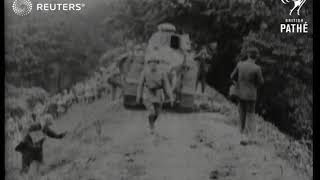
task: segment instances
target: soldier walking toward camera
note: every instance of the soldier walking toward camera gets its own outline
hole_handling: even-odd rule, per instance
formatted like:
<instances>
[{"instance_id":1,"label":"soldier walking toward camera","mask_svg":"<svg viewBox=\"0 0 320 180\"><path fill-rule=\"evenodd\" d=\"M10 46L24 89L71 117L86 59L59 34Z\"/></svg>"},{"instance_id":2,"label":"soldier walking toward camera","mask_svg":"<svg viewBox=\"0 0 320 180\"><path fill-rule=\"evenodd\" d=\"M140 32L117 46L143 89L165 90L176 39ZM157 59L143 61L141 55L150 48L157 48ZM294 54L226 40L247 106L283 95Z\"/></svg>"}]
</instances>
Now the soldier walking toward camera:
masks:
<instances>
[{"instance_id":1,"label":"soldier walking toward camera","mask_svg":"<svg viewBox=\"0 0 320 180\"><path fill-rule=\"evenodd\" d=\"M247 59L238 64L234 70L231 75L232 80L236 81L237 85L237 94L239 102L240 129L242 136L241 144L246 144L247 141L243 134L248 134L251 141L254 135L255 127L254 117L255 109L255 105L257 97L257 88L265 82L262 75L261 67L256 64L255 63L259 53L257 48L249 48L247 51Z\"/></svg>"},{"instance_id":2,"label":"soldier walking toward camera","mask_svg":"<svg viewBox=\"0 0 320 180\"><path fill-rule=\"evenodd\" d=\"M159 115L162 101L163 100L161 95L162 91L160 90L165 90L170 99L171 106L173 106L174 101L172 92L170 88L169 81L167 75L159 70L158 67L159 61L154 59L152 59L147 62L148 63L146 68L142 73L139 82L137 93L137 98L136 100L139 105L143 94L143 102L146 108L149 112L148 118L149 122L149 126L151 131L151 134L154 134L155 123Z\"/></svg>"},{"instance_id":3,"label":"soldier walking toward camera","mask_svg":"<svg viewBox=\"0 0 320 180\"><path fill-rule=\"evenodd\" d=\"M118 67L117 67L114 72L113 71L111 75L108 79L108 83L111 87L111 97L112 101L116 100L117 96L120 90L121 91L122 91L122 76L120 71ZM121 94L121 92L119 93Z\"/></svg>"}]
</instances>

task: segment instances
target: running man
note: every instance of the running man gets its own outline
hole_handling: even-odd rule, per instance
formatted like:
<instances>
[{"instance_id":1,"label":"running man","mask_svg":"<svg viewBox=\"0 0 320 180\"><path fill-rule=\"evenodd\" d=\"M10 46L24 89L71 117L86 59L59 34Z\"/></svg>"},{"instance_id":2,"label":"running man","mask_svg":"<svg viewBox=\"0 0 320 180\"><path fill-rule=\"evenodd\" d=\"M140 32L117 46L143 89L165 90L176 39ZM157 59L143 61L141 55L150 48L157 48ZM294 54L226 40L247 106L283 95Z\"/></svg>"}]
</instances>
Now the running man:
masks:
<instances>
[{"instance_id":1,"label":"running man","mask_svg":"<svg viewBox=\"0 0 320 180\"><path fill-rule=\"evenodd\" d=\"M146 108L149 112L148 118L149 122L149 126L151 131L151 134L154 134L154 129L155 123L159 115L162 101L162 96L161 94L163 89L165 90L170 99L171 106L173 106L174 101L173 94L170 87L169 82L167 75L161 72L158 68L159 61L154 59L150 60L146 62L148 63L146 68L142 73L140 78L138 87L137 92L137 96L136 100L137 104L140 104L142 96L143 94L143 102Z\"/></svg>"},{"instance_id":2,"label":"running man","mask_svg":"<svg viewBox=\"0 0 320 180\"><path fill-rule=\"evenodd\" d=\"M57 139L61 139L66 136L66 132L62 133L56 133L50 126L52 125L53 117L49 114L45 114L40 117L36 118L36 116L32 116L33 122L33 123L29 125L19 124L19 135L21 139L19 143L15 148L15 151L20 152L22 155L22 167L21 172L23 173L28 171L30 166L33 161L37 162L37 167L38 171L39 165L43 163L43 156L42 145L45 139L44 135L48 135L46 136Z\"/></svg>"}]
</instances>

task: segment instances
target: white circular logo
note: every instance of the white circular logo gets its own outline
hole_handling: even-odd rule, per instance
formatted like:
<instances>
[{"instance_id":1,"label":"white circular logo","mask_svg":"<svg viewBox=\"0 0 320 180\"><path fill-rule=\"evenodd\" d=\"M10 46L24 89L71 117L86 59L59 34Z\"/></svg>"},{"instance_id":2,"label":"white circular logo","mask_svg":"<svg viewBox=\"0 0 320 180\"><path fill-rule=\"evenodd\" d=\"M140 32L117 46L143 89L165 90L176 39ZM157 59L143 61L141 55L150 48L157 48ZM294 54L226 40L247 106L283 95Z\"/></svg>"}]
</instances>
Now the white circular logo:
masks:
<instances>
[{"instance_id":1,"label":"white circular logo","mask_svg":"<svg viewBox=\"0 0 320 180\"><path fill-rule=\"evenodd\" d=\"M12 7L15 14L19 15L20 16L24 16L29 14L30 13L31 13L32 8L32 4L30 0L14 0Z\"/></svg>"}]
</instances>

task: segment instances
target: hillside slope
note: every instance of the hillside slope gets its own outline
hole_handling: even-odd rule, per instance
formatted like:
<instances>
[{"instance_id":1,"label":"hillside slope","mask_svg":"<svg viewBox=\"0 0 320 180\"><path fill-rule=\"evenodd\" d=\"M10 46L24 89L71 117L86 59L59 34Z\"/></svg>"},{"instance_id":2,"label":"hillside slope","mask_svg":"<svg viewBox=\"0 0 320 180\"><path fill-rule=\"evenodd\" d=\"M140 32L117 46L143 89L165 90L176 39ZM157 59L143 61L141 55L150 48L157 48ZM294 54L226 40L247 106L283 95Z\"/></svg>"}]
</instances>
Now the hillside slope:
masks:
<instances>
[{"instance_id":1,"label":"hillside slope","mask_svg":"<svg viewBox=\"0 0 320 180\"><path fill-rule=\"evenodd\" d=\"M60 141L51 139L47 139L44 145L45 164L42 168L43 174L37 177L31 172L28 178L32 179L69 180L75 179L94 180L123 180L127 179L152 180L165 179L170 180L221 179L244 180L264 180L279 179L301 180L309 178L296 171L284 160L279 157L272 145L264 144L245 146L239 145L240 135L236 127L230 124L230 119L220 113L196 113L182 114L163 112L157 124L157 135L151 136L148 131L146 117L146 111L134 111L124 109L120 102L108 103L106 98L87 105L74 105L67 114L57 121L55 125L58 131L68 130L69 134L66 138ZM7 179L28 179L20 176L17 169L11 169L7 174Z\"/></svg>"}]
</instances>

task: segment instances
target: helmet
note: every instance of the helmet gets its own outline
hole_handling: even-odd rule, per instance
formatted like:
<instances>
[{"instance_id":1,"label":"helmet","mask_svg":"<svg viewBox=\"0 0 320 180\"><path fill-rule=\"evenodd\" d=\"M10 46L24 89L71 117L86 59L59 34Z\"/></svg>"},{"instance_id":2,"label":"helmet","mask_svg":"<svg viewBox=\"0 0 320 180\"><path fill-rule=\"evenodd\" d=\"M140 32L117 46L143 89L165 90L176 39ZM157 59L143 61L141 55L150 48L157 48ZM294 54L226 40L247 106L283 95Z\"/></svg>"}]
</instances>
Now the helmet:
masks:
<instances>
[{"instance_id":1,"label":"helmet","mask_svg":"<svg viewBox=\"0 0 320 180\"><path fill-rule=\"evenodd\" d=\"M148 65L151 61L152 62L159 63L160 61L160 60L155 58L151 58L147 60Z\"/></svg>"},{"instance_id":2,"label":"helmet","mask_svg":"<svg viewBox=\"0 0 320 180\"><path fill-rule=\"evenodd\" d=\"M163 23L158 25L158 30L161 31L174 31L172 32L176 31L176 30L175 26L169 23Z\"/></svg>"},{"instance_id":3,"label":"helmet","mask_svg":"<svg viewBox=\"0 0 320 180\"><path fill-rule=\"evenodd\" d=\"M148 64L150 62L154 61L158 61L159 62L161 57L158 51L153 51L155 50L152 51L145 56L145 60L147 61L144 61Z\"/></svg>"},{"instance_id":4,"label":"helmet","mask_svg":"<svg viewBox=\"0 0 320 180\"><path fill-rule=\"evenodd\" d=\"M53 121L53 119L52 115L48 114L44 114L46 115L43 115L40 121L40 122L42 126L42 127L47 126L48 126L52 125Z\"/></svg>"}]
</instances>

